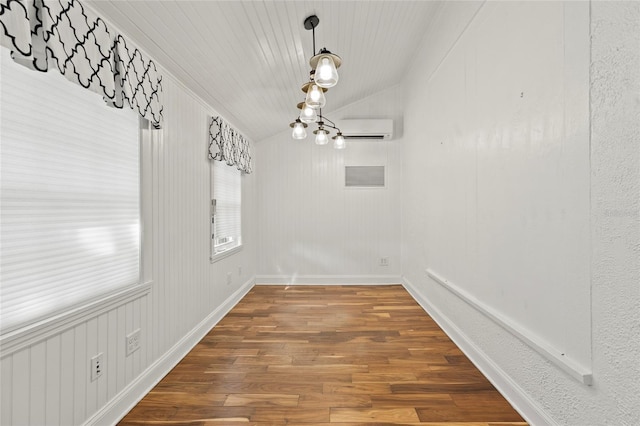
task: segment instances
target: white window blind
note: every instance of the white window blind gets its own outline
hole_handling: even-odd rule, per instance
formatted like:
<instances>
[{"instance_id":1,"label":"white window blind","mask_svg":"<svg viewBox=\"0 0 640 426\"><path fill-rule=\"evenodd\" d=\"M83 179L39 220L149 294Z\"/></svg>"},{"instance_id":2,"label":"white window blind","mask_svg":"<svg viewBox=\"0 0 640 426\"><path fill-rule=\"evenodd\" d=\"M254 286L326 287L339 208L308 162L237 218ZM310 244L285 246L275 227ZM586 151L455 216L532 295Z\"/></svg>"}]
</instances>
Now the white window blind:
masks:
<instances>
[{"instance_id":1,"label":"white window blind","mask_svg":"<svg viewBox=\"0 0 640 426\"><path fill-rule=\"evenodd\" d=\"M222 161L211 161L213 170L212 177L213 197L215 200L215 216L213 221L212 244L212 253L213 255L241 245L241 172L234 166L230 166Z\"/></svg>"},{"instance_id":2,"label":"white window blind","mask_svg":"<svg viewBox=\"0 0 640 426\"><path fill-rule=\"evenodd\" d=\"M57 315L118 290L138 283L140 256L140 188L139 131L137 114L128 108L118 109L107 107L101 97L67 80L56 72L41 73L28 70L11 60L6 49L2 48L0 86L1 176L0 191L1 212L0 219L0 320L3 334L41 320Z\"/></svg>"}]
</instances>

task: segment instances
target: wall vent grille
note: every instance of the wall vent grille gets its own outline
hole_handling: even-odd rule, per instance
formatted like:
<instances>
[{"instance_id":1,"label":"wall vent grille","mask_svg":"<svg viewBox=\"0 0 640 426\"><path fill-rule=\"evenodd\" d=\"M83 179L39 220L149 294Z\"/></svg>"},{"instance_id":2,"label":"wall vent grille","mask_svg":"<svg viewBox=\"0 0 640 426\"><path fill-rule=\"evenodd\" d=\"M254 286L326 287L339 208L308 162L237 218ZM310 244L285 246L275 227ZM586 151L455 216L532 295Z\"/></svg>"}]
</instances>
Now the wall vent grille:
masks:
<instances>
[{"instance_id":1,"label":"wall vent grille","mask_svg":"<svg viewBox=\"0 0 640 426\"><path fill-rule=\"evenodd\" d=\"M345 187L385 187L385 166L345 166Z\"/></svg>"}]
</instances>

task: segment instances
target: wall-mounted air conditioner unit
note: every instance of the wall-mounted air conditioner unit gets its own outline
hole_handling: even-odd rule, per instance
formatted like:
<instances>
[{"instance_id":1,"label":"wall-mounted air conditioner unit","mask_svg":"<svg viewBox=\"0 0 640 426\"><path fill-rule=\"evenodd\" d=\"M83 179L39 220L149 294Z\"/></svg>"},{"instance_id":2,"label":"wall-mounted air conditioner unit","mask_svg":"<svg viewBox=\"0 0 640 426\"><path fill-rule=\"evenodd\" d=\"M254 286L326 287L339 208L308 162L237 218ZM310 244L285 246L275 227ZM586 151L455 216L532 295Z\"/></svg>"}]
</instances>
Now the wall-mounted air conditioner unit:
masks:
<instances>
[{"instance_id":1,"label":"wall-mounted air conditioner unit","mask_svg":"<svg viewBox=\"0 0 640 426\"><path fill-rule=\"evenodd\" d=\"M341 130L345 139L350 140L389 140L393 138L393 119L348 119L338 121L337 124Z\"/></svg>"}]
</instances>

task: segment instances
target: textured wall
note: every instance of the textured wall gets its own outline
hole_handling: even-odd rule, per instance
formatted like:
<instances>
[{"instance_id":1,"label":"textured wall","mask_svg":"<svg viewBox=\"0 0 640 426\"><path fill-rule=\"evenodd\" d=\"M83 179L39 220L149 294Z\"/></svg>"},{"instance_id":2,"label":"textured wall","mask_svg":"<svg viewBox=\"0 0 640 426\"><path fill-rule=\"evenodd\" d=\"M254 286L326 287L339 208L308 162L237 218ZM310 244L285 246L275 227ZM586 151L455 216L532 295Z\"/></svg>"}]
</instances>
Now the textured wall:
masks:
<instances>
[{"instance_id":1,"label":"textured wall","mask_svg":"<svg viewBox=\"0 0 640 426\"><path fill-rule=\"evenodd\" d=\"M0 363L2 375L0 421L2 425L64 425L81 424L123 391L213 311L220 306L244 283L251 280L255 273L257 236L255 220L255 175L243 176L243 250L214 264L209 263L209 165L207 157L208 135L208 117L216 112L205 105L167 74L163 79L165 120L162 131L155 131L152 149L144 166L151 172L152 181L143 188L143 196L153 211L151 223L145 223L146 253L151 252L152 263L149 271L152 281L151 292L121 306L112 306L30 346L3 357ZM102 377L91 383L89 376L89 359L100 351L104 353L105 368ZM125 358L125 335L141 327L142 348ZM232 285L226 285L228 271L232 273Z\"/></svg>"},{"instance_id":2,"label":"textured wall","mask_svg":"<svg viewBox=\"0 0 640 426\"><path fill-rule=\"evenodd\" d=\"M345 150L334 150L331 145L320 146L314 145L312 133L303 141L292 140L289 130L256 144L260 164L257 170L260 232L258 282L370 282L385 281L398 282L400 267L400 159L399 155L402 127L399 91L394 88L367 98L342 110L325 113L340 126L341 118L394 118L396 135L392 141L348 141ZM344 188L344 165L386 165L386 188ZM379 257L388 257L389 266L379 266Z\"/></svg>"},{"instance_id":3,"label":"textured wall","mask_svg":"<svg viewBox=\"0 0 640 426\"><path fill-rule=\"evenodd\" d=\"M483 5L463 3L445 7L406 82L407 96L403 158L403 275L458 328L539 412L538 421L577 426L640 424L639 374L640 358L640 264L640 147L640 5L634 2L552 3L525 3L491 2ZM589 72L590 98L579 101L589 109L588 139L572 156L564 156L576 146L566 133L551 146L530 145L523 154L500 134L488 134L501 142L489 158L491 144L463 144L470 129L481 133L501 127L513 138L523 131L504 115L521 112L520 121L534 120L534 111L518 109L517 98L509 109L497 110L495 102L506 102L500 95L522 73L520 84L527 86L526 69L518 68L528 59L497 49L489 56L470 49L471 41L495 37L514 43L525 26L511 28L522 8L557 10L543 36L555 32L554 17L563 17L565 23L557 35L564 44L575 29L570 20L586 8L590 34L585 36L592 63L573 69L579 63L572 59L559 64L547 60L530 64L530 77L541 78L553 71ZM425 275L423 270L437 261L448 278L488 304L526 323L529 319L524 308L520 318L505 308L520 283L509 284L507 268L523 266L517 262L498 262L499 257L485 255L496 248L479 243L488 223L502 224L490 229L495 244L506 244L515 255L537 252L525 230L516 233L513 224L528 216L514 217L513 203L520 202L515 189L546 189L530 198L550 207L565 203L574 196L578 223L565 222L561 231L547 236L547 248L538 267L554 280L558 271L566 277L544 293L532 308L544 313L546 302L558 330L541 328L546 319L532 323L539 337L561 345L562 311L570 319L577 302L581 318L574 325L585 323L587 334L568 335L568 345L579 349L581 361L590 363L594 382L592 387L578 382L513 335ZM483 186L488 176L499 191L493 199L514 198L493 211L494 218L477 216ZM472 283L486 274L486 262L492 262L494 286L475 292ZM544 186L527 175L527 168L542 160L548 167ZM497 78L481 81L469 76L489 62ZM566 102L578 95L566 79L555 90ZM539 55L539 45L518 44L523 54ZM563 262L567 253L582 253L586 262ZM459 120L448 100L460 101L456 105L466 120ZM503 25L487 25L495 14L501 15ZM430 117L436 121L435 131L425 137ZM463 97L460 93L484 93L485 98ZM574 193L565 185L572 175L576 186ZM492 167L466 173L483 162ZM585 357L579 343L591 341ZM542 210L537 221L554 219ZM523 174L513 174L514 165L522 167ZM550 136L558 128L551 126L543 135ZM561 262L557 263L545 256L551 253ZM537 16L534 9L526 14L533 20ZM523 222L519 225L535 227L535 222ZM532 90L523 90L525 100ZM492 118L486 111L496 111ZM561 151L553 149L560 142Z\"/></svg>"},{"instance_id":4,"label":"textured wall","mask_svg":"<svg viewBox=\"0 0 640 426\"><path fill-rule=\"evenodd\" d=\"M576 423L588 424L635 425L640 424L640 308L640 2L593 2L591 6L592 57L591 78L591 197L593 354L595 385L587 398L576 397Z\"/></svg>"}]
</instances>

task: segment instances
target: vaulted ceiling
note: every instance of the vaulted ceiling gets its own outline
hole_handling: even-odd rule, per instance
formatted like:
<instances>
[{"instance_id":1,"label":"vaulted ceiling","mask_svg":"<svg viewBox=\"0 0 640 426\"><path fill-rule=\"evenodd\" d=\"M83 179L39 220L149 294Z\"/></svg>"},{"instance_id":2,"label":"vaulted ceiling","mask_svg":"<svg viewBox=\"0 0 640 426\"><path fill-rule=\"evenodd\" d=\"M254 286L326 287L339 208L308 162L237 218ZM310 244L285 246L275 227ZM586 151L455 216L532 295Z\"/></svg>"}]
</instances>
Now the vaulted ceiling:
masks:
<instances>
[{"instance_id":1,"label":"vaulted ceiling","mask_svg":"<svg viewBox=\"0 0 640 426\"><path fill-rule=\"evenodd\" d=\"M187 0L153 1L92 0L87 2L102 16L113 23L163 66L250 138L258 141L287 129L298 114L296 104L304 100L304 94L299 87L309 79L309 58L313 55L312 32L304 29L303 22L308 15L316 14L321 19L316 31L316 50L325 47L342 58L343 64L339 71L340 79L338 85L327 92L327 104L323 112L327 113L400 83L440 6L440 2L391 0L371 1L191 1Z\"/></svg>"}]
</instances>

